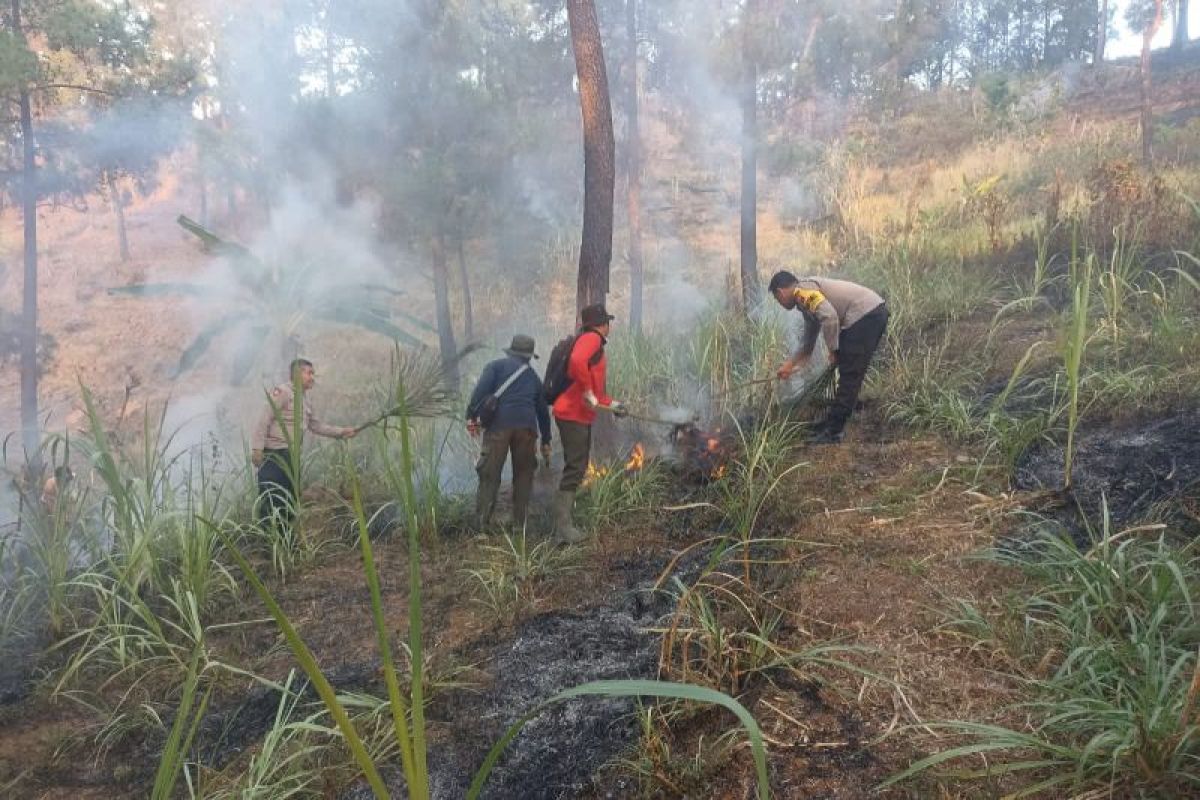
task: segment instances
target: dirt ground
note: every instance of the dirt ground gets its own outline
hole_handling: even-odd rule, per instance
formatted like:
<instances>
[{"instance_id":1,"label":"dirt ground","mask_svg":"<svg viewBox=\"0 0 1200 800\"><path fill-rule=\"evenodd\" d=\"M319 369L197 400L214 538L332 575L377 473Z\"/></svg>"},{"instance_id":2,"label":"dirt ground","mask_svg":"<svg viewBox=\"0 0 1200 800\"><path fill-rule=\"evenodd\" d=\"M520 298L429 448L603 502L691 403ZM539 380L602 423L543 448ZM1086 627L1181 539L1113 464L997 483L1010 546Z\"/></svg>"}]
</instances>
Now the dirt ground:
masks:
<instances>
[{"instance_id":1,"label":"dirt ground","mask_svg":"<svg viewBox=\"0 0 1200 800\"><path fill-rule=\"evenodd\" d=\"M795 457L806 464L780 487L789 512L769 521L759 535L788 539L772 577L775 603L789 613L783 644L795 648L828 641L868 648L854 660L877 677L817 668L803 680L781 675L752 684L742 696L767 736L773 787L778 798L966 798L980 793L926 779L875 795L873 787L947 739L923 724L941 719L989 719L1017 696L1017 687L981 655L937 630L946 599L1001 597L1017 585L1017 576L973 558L997 533L1013 497L974 485L974 457L932 438L887 430L870 411L854 421L848 441L838 448L802 448ZM654 625L655 605L634 599L686 547L713 534L713 519L655 508L620 530L607 531L585 547L575 570L543 582L532 605L499 624L469 600L464 566L479 560L490 541L458 537L430 543L422 558L427 644L435 664L467 666L471 690L449 690L430 707L434 750L444 752L465 733L472 744L485 738L482 730L464 731L486 696L508 680L541 695L552 686L510 678L529 655L518 644L575 635L592 650L574 655L579 670L550 670L552 680L575 680L657 668L656 639L639 634ZM180 381L168 375L198 325L181 303L112 296L107 288L147 279L187 279L203 269L207 259L173 220L194 201L167 169L158 191L127 209L133 259L119 261L112 214L96 199L87 212L47 209L41 213L40 315L56 351L42 382L43 405L52 425L79 425L78 382L95 388L110 415L128 387L135 387L130 415L169 396L201 395L217 380L219 364L205 366ZM0 796L27 798L144 798L162 740L162 729L139 730L101 757L90 743L104 717L68 700L51 701L44 686L24 700L0 707ZM358 553L348 548L274 589L318 659L340 688L380 690L376 644ZM676 184L647 182L648 229L678 245L679 260L697 270L725 263L736 252L736 220L729 197L711 197L721 178L696 173ZM202 736L214 763L234 766L251 750L275 711L275 696L232 681L213 700L214 724ZM563 796L614 798L637 796L628 778L598 766L629 755L637 735L627 707L605 706L594 713L607 722L604 753L586 755L566 780L585 781ZM260 674L282 679L292 663L272 623L260 623L219 640L222 652ZM407 555L401 542L385 541L376 550L390 628L401 637L407 624ZM8 209L0 217L0 309L11 315L20 309L19 220ZM740 744L703 796L729 799L751 797L753 773L748 749ZM672 751L688 757L732 721L713 711L698 715L677 732ZM0 431L16 427L18 380L15 358L0 363ZM800 243L774 213L765 213L759 236L765 252L791 253ZM1010 336L1013 361L1039 332L1033 323ZM334 342L319 352L335 363L346 363L349 346ZM1169 109L1193 96L1172 84L1165 90ZM250 597L237 619L262 619L265 611ZM556 718L550 736L585 719L577 714ZM607 641L624 662L595 656ZM469 751L448 762L449 771L479 756ZM214 227L239 233L232 220L217 218ZM714 267L707 278L723 289L724 274ZM329 795L355 796L353 787L337 786ZM553 287L555 295L569 300L569 287ZM620 631L606 641L605 625ZM544 664L529 660L530 674Z\"/></svg>"},{"instance_id":2,"label":"dirt ground","mask_svg":"<svg viewBox=\"0 0 1200 800\"><path fill-rule=\"evenodd\" d=\"M841 448L806 448L796 454L804 465L782 489L790 511L760 534L791 539L773 576L777 604L791 613L784 645L798 647L829 640L870 648L857 662L885 680L819 669L807 681L785 676L753 684L742 698L760 723L769 743L771 777L778 797L867 798L878 783L928 749L933 738L918 726L929 720L986 717L1014 696L1014 689L978 658L936 631L942 599L1002 594L1013 577L971 558L993 540L987 514L997 501L966 489L964 456L932 440L889 438L867 414ZM608 532L586 546L577 571L550 578L538 589L536 602L505 624L498 625L469 600L463 566L479 559L488 540L459 538L433 543L422 557L427 645L435 664L469 665L473 690L451 690L431 707L434 750L460 735L475 694L491 692L498 670L506 686L515 680L503 667L512 643L533 632L536 641L567 617L593 620L585 634L653 673L658 645L616 645L655 619L649 605L630 623L612 621L636 589L652 582L671 559L712 530L672 523L673 511L660 511L623 530ZM99 718L68 701L50 702L41 691L21 704L0 709L0 785L15 779L23 797L135 797L152 771L158 733L137 737L96 761L78 739ZM377 649L357 552L347 551L278 588L284 605L322 665L342 687L379 689ZM275 700L242 687L228 686L214 703L215 713L241 713L246 740L216 743L212 751L222 767L254 744L253 728L269 724ZM261 674L282 679L291 662L272 624L262 624L221 641L221 647ZM390 626L400 636L407 625L407 558L402 544L388 540L376 549ZM516 791L492 797L636 796L627 777L605 768L591 789L576 782L576 793ZM749 754L743 746L718 774L710 797L746 797L753 783ZM727 730L731 721L716 712L702 714L680 730L675 747L681 754L697 747L701 737ZM621 729L602 763L627 756L636 738L627 707L597 711ZM623 664L587 664L561 681L622 676ZM885 797L966 796L921 783L883 793ZM252 599L240 617L261 618L264 612ZM566 688L541 681L528 691ZM626 630L605 638L604 625ZM537 660L545 670L554 653Z\"/></svg>"}]
</instances>

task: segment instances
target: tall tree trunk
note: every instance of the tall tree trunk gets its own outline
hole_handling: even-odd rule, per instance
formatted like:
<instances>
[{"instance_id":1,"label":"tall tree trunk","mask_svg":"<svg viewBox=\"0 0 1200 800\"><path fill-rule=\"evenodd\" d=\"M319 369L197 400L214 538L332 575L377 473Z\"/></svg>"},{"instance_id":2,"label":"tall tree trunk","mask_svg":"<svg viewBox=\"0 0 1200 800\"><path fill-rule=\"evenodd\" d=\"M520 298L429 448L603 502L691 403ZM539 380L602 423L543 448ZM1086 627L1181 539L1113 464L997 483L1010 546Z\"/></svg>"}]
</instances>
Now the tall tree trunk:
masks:
<instances>
[{"instance_id":1,"label":"tall tree trunk","mask_svg":"<svg viewBox=\"0 0 1200 800\"><path fill-rule=\"evenodd\" d=\"M757 65L752 43L755 0L746 0L742 25L742 52L743 68L741 92L742 120L741 166L740 273L743 307L748 313L760 301L757 268L756 214L757 204Z\"/></svg>"},{"instance_id":2,"label":"tall tree trunk","mask_svg":"<svg viewBox=\"0 0 1200 800\"><path fill-rule=\"evenodd\" d=\"M1109 0L1100 0L1099 6L1096 37L1093 65L1098 66L1103 62L1107 40L1108 21L1109 9Z\"/></svg>"},{"instance_id":3,"label":"tall tree trunk","mask_svg":"<svg viewBox=\"0 0 1200 800\"><path fill-rule=\"evenodd\" d=\"M445 379L448 386L452 389L457 390L459 383L457 364L457 352L450 306L448 272L444 233L440 229L435 235L431 244L432 267L433 271L439 350Z\"/></svg>"},{"instance_id":4,"label":"tall tree trunk","mask_svg":"<svg viewBox=\"0 0 1200 800\"><path fill-rule=\"evenodd\" d=\"M626 99L627 199L629 238L628 258L630 267L630 315L629 324L632 332L640 334L642 323L644 274L642 244L641 199L641 153L639 107L639 96L637 0L626 0L626 20L629 43L629 80Z\"/></svg>"},{"instance_id":5,"label":"tall tree trunk","mask_svg":"<svg viewBox=\"0 0 1200 800\"><path fill-rule=\"evenodd\" d=\"M40 479L42 463L40 448L37 347L38 327L37 281L38 277L37 250L37 180L34 133L30 94L27 85L19 89L19 113L22 144L22 183L21 198L24 230L23 253L24 258L22 335L20 361L22 442L27 460L27 476ZM12 0L10 22L13 35L21 42L26 41L22 26L20 0Z\"/></svg>"},{"instance_id":6,"label":"tall tree trunk","mask_svg":"<svg viewBox=\"0 0 1200 800\"><path fill-rule=\"evenodd\" d=\"M1143 161L1147 169L1153 169L1153 138L1154 134L1152 100L1151 48L1152 42L1162 23L1163 9L1163 0L1154 0L1154 13L1143 32L1143 42L1140 61L1141 93L1141 124Z\"/></svg>"},{"instance_id":7,"label":"tall tree trunk","mask_svg":"<svg viewBox=\"0 0 1200 800\"><path fill-rule=\"evenodd\" d=\"M464 337L466 345L474 342L475 338L474 332L473 305L470 283L465 255L464 236L460 230L456 238L458 270L461 287L464 312Z\"/></svg>"},{"instance_id":8,"label":"tall tree trunk","mask_svg":"<svg viewBox=\"0 0 1200 800\"><path fill-rule=\"evenodd\" d=\"M1171 47L1174 49L1181 49L1189 40L1189 17L1188 13L1190 0L1176 0L1174 20L1174 28Z\"/></svg>"},{"instance_id":9,"label":"tall tree trunk","mask_svg":"<svg viewBox=\"0 0 1200 800\"><path fill-rule=\"evenodd\" d=\"M615 175L615 148L609 91L598 21L593 0L568 0L567 7L578 80L583 128L584 154L584 213L577 284L577 311L590 304L604 302L609 289L609 276L612 252L613 206Z\"/></svg>"},{"instance_id":10,"label":"tall tree trunk","mask_svg":"<svg viewBox=\"0 0 1200 800\"><path fill-rule=\"evenodd\" d=\"M119 257L122 262L127 262L130 258L126 221L124 211L124 205L120 187L115 177L109 172L105 176L116 221L119 247Z\"/></svg>"}]
</instances>

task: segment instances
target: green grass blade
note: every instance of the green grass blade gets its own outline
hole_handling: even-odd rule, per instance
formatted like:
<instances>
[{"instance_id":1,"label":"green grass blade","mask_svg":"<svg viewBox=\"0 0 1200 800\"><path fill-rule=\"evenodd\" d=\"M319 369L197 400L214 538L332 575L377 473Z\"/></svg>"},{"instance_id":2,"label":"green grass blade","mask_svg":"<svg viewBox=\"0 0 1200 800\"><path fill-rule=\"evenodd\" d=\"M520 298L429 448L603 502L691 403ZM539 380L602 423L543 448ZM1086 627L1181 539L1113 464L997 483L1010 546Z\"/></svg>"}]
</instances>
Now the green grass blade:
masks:
<instances>
[{"instance_id":1,"label":"green grass blade","mask_svg":"<svg viewBox=\"0 0 1200 800\"><path fill-rule=\"evenodd\" d=\"M323 674L313 655L280 606L228 534L217 525L208 520L201 520L219 536L236 562L279 626L299 664L312 683L341 732L352 754L377 798L387 800L391 796L345 710L338 700L335 691Z\"/></svg>"},{"instance_id":2,"label":"green grass blade","mask_svg":"<svg viewBox=\"0 0 1200 800\"><path fill-rule=\"evenodd\" d=\"M769 799L769 784L766 763L766 752L761 732L752 715L735 699L725 694L709 688L678 683L649 680L611 680L590 682L561 692L536 707L529 713L514 723L496 743L477 772L467 793L466 800L477 800L492 770L505 750L525 725L549 706L558 702L586 696L604 696L611 697L646 696L687 700L719 705L731 711L746 729L750 739L757 777L757 797L761 800Z\"/></svg>"},{"instance_id":3,"label":"green grass blade","mask_svg":"<svg viewBox=\"0 0 1200 800\"><path fill-rule=\"evenodd\" d=\"M200 676L200 660L204 648L198 646L193 651L187 675L183 685L183 692L177 712L166 742L156 774L151 796L152 800L168 800L173 794L188 751L205 713L213 686L210 684L195 714L191 713ZM185 738L183 728L191 722Z\"/></svg>"},{"instance_id":4,"label":"green grass blade","mask_svg":"<svg viewBox=\"0 0 1200 800\"><path fill-rule=\"evenodd\" d=\"M420 528L417 513L415 488L413 482L413 459L407 405L407 395L402 380L398 392L401 447L401 483L404 503L408 519L409 600L409 649L411 661L411 688L410 705L412 716L412 742L414 762L414 776L419 782L409 787L413 798L423 798L428 796L427 744L425 730L423 684L423 637L420 560Z\"/></svg>"},{"instance_id":5,"label":"green grass blade","mask_svg":"<svg viewBox=\"0 0 1200 800\"><path fill-rule=\"evenodd\" d=\"M379 577L370 541L368 527L362 503L359 481L356 473L352 482L353 506L356 516L365 573L369 588L373 620L376 628L384 675L392 714L395 733L400 749L403 768L408 786L415 787L428 782L426 777L419 779L415 772L412 743L409 734L407 712L400 690L383 610ZM417 798L414 787L413 798Z\"/></svg>"}]
</instances>

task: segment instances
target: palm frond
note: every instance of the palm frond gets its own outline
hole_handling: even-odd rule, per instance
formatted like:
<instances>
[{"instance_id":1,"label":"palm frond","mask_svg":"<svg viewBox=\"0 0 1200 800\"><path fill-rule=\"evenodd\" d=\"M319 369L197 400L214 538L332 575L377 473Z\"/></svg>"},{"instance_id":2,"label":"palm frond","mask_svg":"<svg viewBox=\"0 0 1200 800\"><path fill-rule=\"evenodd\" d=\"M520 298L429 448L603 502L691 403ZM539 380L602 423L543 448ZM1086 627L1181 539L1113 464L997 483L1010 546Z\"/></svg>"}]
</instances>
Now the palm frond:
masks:
<instances>
[{"instance_id":1,"label":"palm frond","mask_svg":"<svg viewBox=\"0 0 1200 800\"><path fill-rule=\"evenodd\" d=\"M376 319L381 319L393 324L396 319L404 320L422 331L434 334L438 333L435 325L428 321L405 311L393 308L387 302L381 302L380 294L388 294L394 297L402 295L402 291L377 284L363 283L325 291L318 312L328 319L336 319L333 314L341 316L352 316L356 314L369 314ZM356 324L360 324L355 320L348 320ZM380 333L389 334L381 330ZM416 346L420 344L410 343Z\"/></svg>"},{"instance_id":2,"label":"palm frond","mask_svg":"<svg viewBox=\"0 0 1200 800\"><path fill-rule=\"evenodd\" d=\"M380 405L383 409L376 417L360 426L360 430L380 423L387 419L406 415L410 417L433 417L449 414L453 408L455 393L446 385L444 368L439 355L433 350L426 348L407 350L396 344L391 361L389 382L382 390L383 400Z\"/></svg>"},{"instance_id":3,"label":"palm frond","mask_svg":"<svg viewBox=\"0 0 1200 800\"><path fill-rule=\"evenodd\" d=\"M372 310L364 307L357 308L338 305L321 309L313 315L330 322L355 325L369 331L380 334L409 346L419 348L424 347L424 342Z\"/></svg>"},{"instance_id":4,"label":"palm frond","mask_svg":"<svg viewBox=\"0 0 1200 800\"><path fill-rule=\"evenodd\" d=\"M242 312L235 312L223 316L206 326L183 352L172 376L176 378L194 367L218 336L246 321L248 317Z\"/></svg>"},{"instance_id":5,"label":"palm frond","mask_svg":"<svg viewBox=\"0 0 1200 800\"><path fill-rule=\"evenodd\" d=\"M272 272L267 265L243 245L226 241L183 214L176 219L179 225L200 239L206 252L227 258L241 268L234 272L239 281L250 290L260 295L272 287Z\"/></svg>"},{"instance_id":6,"label":"palm frond","mask_svg":"<svg viewBox=\"0 0 1200 800\"><path fill-rule=\"evenodd\" d=\"M258 260L247 248L239 244L225 241L195 221L182 214L177 218L177 223L186 230L201 240L205 250L214 254L233 258Z\"/></svg>"},{"instance_id":7,"label":"palm frond","mask_svg":"<svg viewBox=\"0 0 1200 800\"><path fill-rule=\"evenodd\" d=\"M106 291L111 295L128 295L140 297L153 297L175 295L184 295L211 299L221 297L226 294L213 288L196 284L176 282L159 282L157 283L141 283L115 287L111 287Z\"/></svg>"}]
</instances>

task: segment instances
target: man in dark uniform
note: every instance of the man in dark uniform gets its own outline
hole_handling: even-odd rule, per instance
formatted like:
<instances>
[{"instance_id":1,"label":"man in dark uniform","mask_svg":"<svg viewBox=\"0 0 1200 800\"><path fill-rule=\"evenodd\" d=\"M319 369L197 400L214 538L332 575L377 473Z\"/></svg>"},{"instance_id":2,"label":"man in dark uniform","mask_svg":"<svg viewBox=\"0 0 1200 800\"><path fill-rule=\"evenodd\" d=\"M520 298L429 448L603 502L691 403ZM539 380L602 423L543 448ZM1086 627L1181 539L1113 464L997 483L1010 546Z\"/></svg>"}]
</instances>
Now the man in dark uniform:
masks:
<instances>
[{"instance_id":1,"label":"man in dark uniform","mask_svg":"<svg viewBox=\"0 0 1200 800\"><path fill-rule=\"evenodd\" d=\"M549 461L551 436L549 410L541 380L532 368L531 359L536 358L534 338L517 334L505 352L507 357L493 361L484 368L467 406L468 427L474 435L482 429L481 451L476 467L479 483L476 501L476 521L482 531L488 525L495 506L504 464L512 453L513 523L517 529L524 529L537 462L537 442L540 431L542 456ZM488 404L495 407L490 419L480 421L480 415Z\"/></svg>"}]
</instances>

